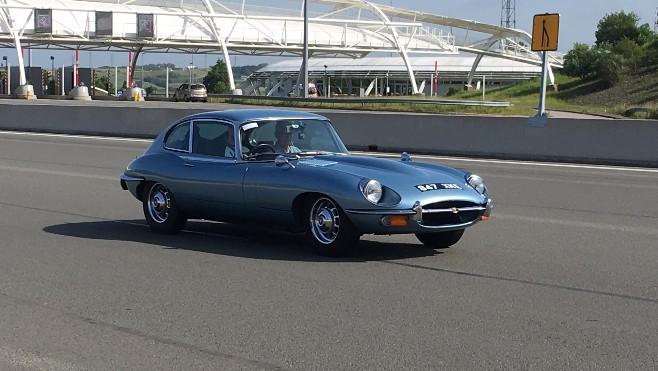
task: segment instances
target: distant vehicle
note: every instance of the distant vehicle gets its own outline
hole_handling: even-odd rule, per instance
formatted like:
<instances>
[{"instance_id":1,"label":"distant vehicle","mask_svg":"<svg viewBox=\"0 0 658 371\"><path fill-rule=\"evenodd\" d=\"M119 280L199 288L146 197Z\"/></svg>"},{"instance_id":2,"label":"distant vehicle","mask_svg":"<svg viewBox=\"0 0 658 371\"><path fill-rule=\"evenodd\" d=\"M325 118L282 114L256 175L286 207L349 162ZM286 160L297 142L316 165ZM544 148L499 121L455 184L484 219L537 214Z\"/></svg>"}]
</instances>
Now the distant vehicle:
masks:
<instances>
[{"instance_id":1,"label":"distant vehicle","mask_svg":"<svg viewBox=\"0 0 658 371\"><path fill-rule=\"evenodd\" d=\"M190 101L198 101L207 102L208 97L206 87L202 84L199 83L191 84L184 83L177 88L173 96L173 100L176 102L181 101L189 102Z\"/></svg>"},{"instance_id":2,"label":"distant vehicle","mask_svg":"<svg viewBox=\"0 0 658 371\"><path fill-rule=\"evenodd\" d=\"M384 235L413 233L428 248L446 248L458 242L467 228L489 218L493 205L481 177L469 172L435 164L413 161L405 152L398 161L373 157L351 156L326 117L304 112L281 110L227 110L201 113L182 118L161 133L145 153L130 163L120 178L122 188L141 201L146 221L151 229L160 233L174 233L180 231L189 219L204 219L245 224L251 226L263 224L287 227L294 231L304 231L317 254L334 256L341 255L355 245L362 234Z\"/></svg>"}]
</instances>

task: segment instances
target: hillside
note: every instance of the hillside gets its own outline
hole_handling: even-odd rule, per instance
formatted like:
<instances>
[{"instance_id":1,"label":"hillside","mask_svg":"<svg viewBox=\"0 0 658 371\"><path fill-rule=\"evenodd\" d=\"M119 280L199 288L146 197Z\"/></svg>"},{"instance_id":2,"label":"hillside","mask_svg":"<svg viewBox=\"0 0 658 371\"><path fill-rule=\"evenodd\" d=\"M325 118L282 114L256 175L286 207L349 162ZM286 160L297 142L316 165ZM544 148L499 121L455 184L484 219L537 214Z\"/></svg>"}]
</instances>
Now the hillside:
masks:
<instances>
[{"instance_id":1,"label":"hillside","mask_svg":"<svg viewBox=\"0 0 658 371\"><path fill-rule=\"evenodd\" d=\"M621 115L625 113L631 108L643 107L652 111L658 109L658 66L638 71L613 87L607 87L607 84L599 79L595 80L584 81L579 78L568 77L556 72L557 92L547 91L546 109L567 110L588 113L617 114ZM514 104L516 113L523 113L526 108L530 114L538 107L540 78L536 78L529 81L506 87L488 91L486 95L486 100L508 101ZM451 98L457 99L481 99L482 92L459 92ZM648 115L634 114L638 119Z\"/></svg>"},{"instance_id":2,"label":"hillside","mask_svg":"<svg viewBox=\"0 0 658 371\"><path fill-rule=\"evenodd\" d=\"M655 109L658 105L658 66L644 69L634 74L629 76L625 80L610 88L606 88L604 82L600 80L596 80L588 82L583 82L579 80L567 86L559 96L564 99L577 104L588 105L601 105L612 108L646 107Z\"/></svg>"}]
</instances>

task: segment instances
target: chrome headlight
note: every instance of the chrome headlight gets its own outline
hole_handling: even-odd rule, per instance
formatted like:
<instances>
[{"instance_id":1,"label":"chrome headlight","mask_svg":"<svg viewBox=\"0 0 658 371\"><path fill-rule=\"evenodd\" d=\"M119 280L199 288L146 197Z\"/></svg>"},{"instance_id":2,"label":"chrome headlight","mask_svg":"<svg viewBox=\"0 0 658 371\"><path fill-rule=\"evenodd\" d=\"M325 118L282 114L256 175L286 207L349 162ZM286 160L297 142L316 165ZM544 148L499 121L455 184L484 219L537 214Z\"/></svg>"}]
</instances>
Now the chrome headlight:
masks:
<instances>
[{"instance_id":1,"label":"chrome headlight","mask_svg":"<svg viewBox=\"0 0 658 371\"><path fill-rule=\"evenodd\" d=\"M473 188L483 195L486 190L486 188L482 179L479 175L471 174L467 179L467 183Z\"/></svg>"},{"instance_id":2,"label":"chrome headlight","mask_svg":"<svg viewBox=\"0 0 658 371\"><path fill-rule=\"evenodd\" d=\"M360 181L359 187L364 197L371 203L376 204L381 200L383 192L382 189L382 185L378 181L369 179L364 179Z\"/></svg>"}]
</instances>

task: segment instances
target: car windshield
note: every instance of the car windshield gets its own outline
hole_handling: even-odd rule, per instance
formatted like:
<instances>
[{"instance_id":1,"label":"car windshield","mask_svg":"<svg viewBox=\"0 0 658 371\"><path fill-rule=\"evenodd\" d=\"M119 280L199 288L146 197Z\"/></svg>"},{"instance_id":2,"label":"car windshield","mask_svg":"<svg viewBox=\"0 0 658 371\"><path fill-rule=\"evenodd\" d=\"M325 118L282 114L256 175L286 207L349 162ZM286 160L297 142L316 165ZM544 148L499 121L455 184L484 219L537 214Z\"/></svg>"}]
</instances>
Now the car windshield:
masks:
<instances>
[{"instance_id":1,"label":"car windshield","mask_svg":"<svg viewBox=\"0 0 658 371\"><path fill-rule=\"evenodd\" d=\"M324 154L348 154L347 150L329 122L322 120L269 120L257 122L250 122L242 125L241 130L243 134L243 145L250 150L243 157L250 159L267 159L274 156L266 156L267 154L272 155L310 156Z\"/></svg>"}]
</instances>

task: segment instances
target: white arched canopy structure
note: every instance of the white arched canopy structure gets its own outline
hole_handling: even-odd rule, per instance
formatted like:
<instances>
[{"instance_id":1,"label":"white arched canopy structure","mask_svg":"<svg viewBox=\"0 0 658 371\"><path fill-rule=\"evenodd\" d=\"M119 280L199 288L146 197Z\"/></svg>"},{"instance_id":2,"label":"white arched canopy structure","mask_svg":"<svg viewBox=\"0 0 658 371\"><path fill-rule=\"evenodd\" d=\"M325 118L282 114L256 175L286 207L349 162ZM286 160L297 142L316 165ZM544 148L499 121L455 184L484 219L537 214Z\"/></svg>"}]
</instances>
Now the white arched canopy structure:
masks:
<instances>
[{"instance_id":1,"label":"white arched canopy structure","mask_svg":"<svg viewBox=\"0 0 658 371\"><path fill-rule=\"evenodd\" d=\"M287 2L289 7L272 8L263 0L185 0L169 1L133 0L0 0L0 46L16 48L21 74L21 84L25 83L21 46L29 43L31 48L55 48L89 50L126 50L135 52L133 61L135 65L139 53L177 52L186 53L222 53L228 68L231 89L235 89L229 54L264 55L302 55L304 44L303 2ZM377 4L363 0L308 0L309 4L308 31L308 48L311 56L360 58L374 52L398 53L404 61L415 93L417 89L409 54L454 54L466 52L499 57L541 65L541 59L526 48L530 43L530 35L526 32L478 22L436 15ZM498 40L509 40L504 50L492 49ZM562 66L559 57L551 59L554 66ZM477 69L477 58L472 73Z\"/></svg>"}]
</instances>

